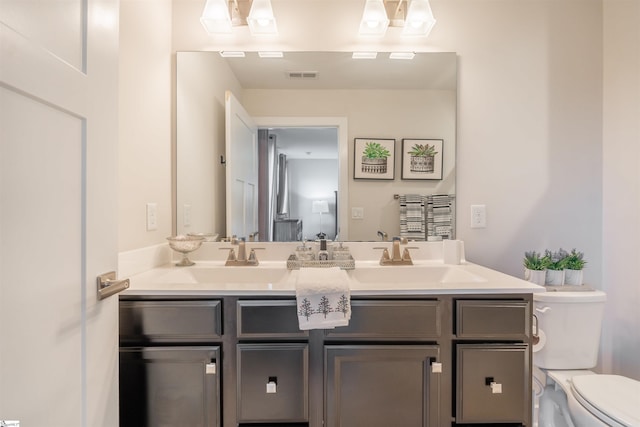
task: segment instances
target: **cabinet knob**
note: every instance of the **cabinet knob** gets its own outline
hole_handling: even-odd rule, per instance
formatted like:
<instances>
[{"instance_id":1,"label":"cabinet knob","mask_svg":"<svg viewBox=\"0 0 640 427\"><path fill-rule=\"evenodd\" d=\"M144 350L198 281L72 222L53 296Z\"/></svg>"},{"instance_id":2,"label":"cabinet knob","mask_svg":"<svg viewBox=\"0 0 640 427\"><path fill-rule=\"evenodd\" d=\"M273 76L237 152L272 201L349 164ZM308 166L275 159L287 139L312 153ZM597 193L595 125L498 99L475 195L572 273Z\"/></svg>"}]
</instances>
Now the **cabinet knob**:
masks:
<instances>
[{"instance_id":1,"label":"cabinet knob","mask_svg":"<svg viewBox=\"0 0 640 427\"><path fill-rule=\"evenodd\" d=\"M490 385L491 390L492 394L501 394L502 392L502 384L494 382L491 382Z\"/></svg>"},{"instance_id":2,"label":"cabinet knob","mask_svg":"<svg viewBox=\"0 0 640 427\"><path fill-rule=\"evenodd\" d=\"M502 392L502 384L495 381L494 377L485 377L485 385L490 387L492 394L501 394Z\"/></svg>"},{"instance_id":3,"label":"cabinet knob","mask_svg":"<svg viewBox=\"0 0 640 427\"><path fill-rule=\"evenodd\" d=\"M216 363L214 362L210 363L207 363L205 366L205 374L211 375L215 375L216 373Z\"/></svg>"},{"instance_id":4,"label":"cabinet knob","mask_svg":"<svg viewBox=\"0 0 640 427\"><path fill-rule=\"evenodd\" d=\"M266 386L266 393L270 394L277 393L277 377L269 377Z\"/></svg>"}]
</instances>

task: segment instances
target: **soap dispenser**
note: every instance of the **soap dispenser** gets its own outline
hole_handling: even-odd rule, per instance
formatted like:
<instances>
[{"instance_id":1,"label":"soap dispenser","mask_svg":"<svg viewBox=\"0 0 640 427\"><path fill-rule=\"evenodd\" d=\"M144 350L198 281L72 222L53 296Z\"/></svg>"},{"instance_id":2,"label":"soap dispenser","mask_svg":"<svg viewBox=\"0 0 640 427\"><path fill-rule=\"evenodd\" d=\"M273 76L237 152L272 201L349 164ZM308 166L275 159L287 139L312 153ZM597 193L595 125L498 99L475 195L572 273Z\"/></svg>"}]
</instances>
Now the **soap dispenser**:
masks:
<instances>
[{"instance_id":1,"label":"soap dispenser","mask_svg":"<svg viewBox=\"0 0 640 427\"><path fill-rule=\"evenodd\" d=\"M313 250L311 247L307 247L306 245L306 241L303 241L303 244L297 247L296 250L296 256L298 260L303 261L312 261L315 259L315 255Z\"/></svg>"},{"instance_id":2,"label":"soap dispenser","mask_svg":"<svg viewBox=\"0 0 640 427\"><path fill-rule=\"evenodd\" d=\"M333 259L336 260L348 260L352 257L351 256L349 249L347 246L343 246L343 242L339 242L339 246L337 247L334 246L333 251Z\"/></svg>"},{"instance_id":3,"label":"soap dispenser","mask_svg":"<svg viewBox=\"0 0 640 427\"><path fill-rule=\"evenodd\" d=\"M324 261L329 260L329 253L327 250L327 242L325 239L321 239L323 240L320 240L320 249L318 252L317 260Z\"/></svg>"}]
</instances>

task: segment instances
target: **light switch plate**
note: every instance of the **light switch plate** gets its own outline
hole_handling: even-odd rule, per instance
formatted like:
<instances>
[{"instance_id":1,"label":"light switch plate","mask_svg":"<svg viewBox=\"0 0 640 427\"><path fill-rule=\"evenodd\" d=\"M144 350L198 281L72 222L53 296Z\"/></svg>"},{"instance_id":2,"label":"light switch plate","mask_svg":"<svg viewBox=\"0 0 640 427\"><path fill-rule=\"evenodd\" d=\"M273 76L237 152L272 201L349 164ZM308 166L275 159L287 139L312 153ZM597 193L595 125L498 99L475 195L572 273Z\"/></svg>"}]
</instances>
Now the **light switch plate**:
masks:
<instances>
[{"instance_id":1,"label":"light switch plate","mask_svg":"<svg viewBox=\"0 0 640 427\"><path fill-rule=\"evenodd\" d=\"M146 225L147 231L157 230L157 203L147 203L146 208Z\"/></svg>"},{"instance_id":2,"label":"light switch plate","mask_svg":"<svg viewBox=\"0 0 640 427\"><path fill-rule=\"evenodd\" d=\"M471 228L486 228L486 205L471 205L471 225L470 223Z\"/></svg>"},{"instance_id":3,"label":"light switch plate","mask_svg":"<svg viewBox=\"0 0 640 427\"><path fill-rule=\"evenodd\" d=\"M353 207L352 209L352 213L351 218L354 219L363 219L364 217L364 209L361 207Z\"/></svg>"},{"instance_id":4,"label":"light switch plate","mask_svg":"<svg viewBox=\"0 0 640 427\"><path fill-rule=\"evenodd\" d=\"M186 228L191 226L191 205L189 204L184 204L183 207L183 224Z\"/></svg>"}]
</instances>

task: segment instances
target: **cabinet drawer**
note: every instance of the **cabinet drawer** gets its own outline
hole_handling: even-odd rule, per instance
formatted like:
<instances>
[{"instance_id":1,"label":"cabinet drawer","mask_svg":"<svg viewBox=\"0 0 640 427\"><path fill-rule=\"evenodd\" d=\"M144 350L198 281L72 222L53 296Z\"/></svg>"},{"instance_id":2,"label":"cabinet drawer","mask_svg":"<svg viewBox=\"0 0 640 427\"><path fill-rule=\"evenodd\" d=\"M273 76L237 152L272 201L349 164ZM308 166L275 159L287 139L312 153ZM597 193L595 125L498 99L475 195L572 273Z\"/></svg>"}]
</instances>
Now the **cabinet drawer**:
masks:
<instances>
[{"instance_id":1,"label":"cabinet drawer","mask_svg":"<svg viewBox=\"0 0 640 427\"><path fill-rule=\"evenodd\" d=\"M352 314L348 325L326 331L326 336L331 339L408 340L432 339L439 337L441 333L440 312L440 302L435 300L386 300L382 301L372 300L352 300L351 304Z\"/></svg>"},{"instance_id":2,"label":"cabinet drawer","mask_svg":"<svg viewBox=\"0 0 640 427\"><path fill-rule=\"evenodd\" d=\"M254 422L258 423L279 422L308 422L308 344L238 344L237 361L237 414L239 422Z\"/></svg>"},{"instance_id":3,"label":"cabinet drawer","mask_svg":"<svg viewBox=\"0 0 640 427\"><path fill-rule=\"evenodd\" d=\"M120 301L119 315L120 343L136 343L209 342L221 339L221 300L173 301L125 301Z\"/></svg>"},{"instance_id":4,"label":"cabinet drawer","mask_svg":"<svg viewBox=\"0 0 640 427\"><path fill-rule=\"evenodd\" d=\"M526 301L480 300L458 300L456 304L456 334L458 338L509 339L528 340L530 335L530 304Z\"/></svg>"},{"instance_id":5,"label":"cabinet drawer","mask_svg":"<svg viewBox=\"0 0 640 427\"><path fill-rule=\"evenodd\" d=\"M296 300L244 300L237 302L237 336L241 339L247 339L274 338L283 339L287 338L298 339L308 337L308 331L300 331L298 322Z\"/></svg>"},{"instance_id":6,"label":"cabinet drawer","mask_svg":"<svg viewBox=\"0 0 640 427\"><path fill-rule=\"evenodd\" d=\"M505 345L491 344L459 344L457 350L456 423L524 423L529 419L531 402L531 385L528 374L529 368L529 352L528 345L520 344Z\"/></svg>"}]
</instances>

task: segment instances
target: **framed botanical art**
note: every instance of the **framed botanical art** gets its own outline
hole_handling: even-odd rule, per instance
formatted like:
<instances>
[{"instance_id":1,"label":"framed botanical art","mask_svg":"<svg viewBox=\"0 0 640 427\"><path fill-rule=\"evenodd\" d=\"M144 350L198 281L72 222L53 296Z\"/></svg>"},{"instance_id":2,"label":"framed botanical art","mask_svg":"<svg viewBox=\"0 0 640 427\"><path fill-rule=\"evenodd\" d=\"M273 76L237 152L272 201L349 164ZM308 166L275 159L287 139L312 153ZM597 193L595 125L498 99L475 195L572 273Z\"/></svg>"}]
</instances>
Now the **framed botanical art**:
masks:
<instances>
[{"instance_id":1,"label":"framed botanical art","mask_svg":"<svg viewBox=\"0 0 640 427\"><path fill-rule=\"evenodd\" d=\"M402 139L402 171L401 178L407 180L441 180L443 176L443 139Z\"/></svg>"},{"instance_id":2,"label":"framed botanical art","mask_svg":"<svg viewBox=\"0 0 640 427\"><path fill-rule=\"evenodd\" d=\"M395 176L395 139L357 138L354 139L354 179L393 180Z\"/></svg>"}]
</instances>

